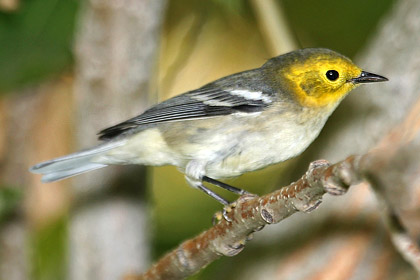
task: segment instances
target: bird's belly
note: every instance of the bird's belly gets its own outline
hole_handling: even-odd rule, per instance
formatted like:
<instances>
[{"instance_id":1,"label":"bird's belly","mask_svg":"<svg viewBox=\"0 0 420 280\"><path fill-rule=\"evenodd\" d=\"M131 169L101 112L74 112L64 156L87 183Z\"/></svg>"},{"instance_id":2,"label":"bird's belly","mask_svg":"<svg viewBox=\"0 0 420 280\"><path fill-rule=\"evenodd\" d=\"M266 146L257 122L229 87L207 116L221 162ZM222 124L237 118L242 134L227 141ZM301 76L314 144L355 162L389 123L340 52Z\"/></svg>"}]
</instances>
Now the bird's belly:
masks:
<instances>
[{"instance_id":1,"label":"bird's belly","mask_svg":"<svg viewBox=\"0 0 420 280\"><path fill-rule=\"evenodd\" d=\"M124 145L110 151L101 157L96 159L96 162L108 164L135 164L155 166L168 165L182 166L183 162L182 155L174 151L169 147L167 142L163 139L160 131L156 128L150 128L127 138Z\"/></svg>"},{"instance_id":2,"label":"bird's belly","mask_svg":"<svg viewBox=\"0 0 420 280\"><path fill-rule=\"evenodd\" d=\"M239 141L236 145L232 147L230 152L226 153L225 157L216 158L214 161L208 162L206 169L207 176L214 178L225 178L238 176L246 172L257 170L273 164L285 161L302 153L316 137L321 129L316 127L308 130L304 127L294 126L292 127L283 127L281 131L267 133L263 131L251 132L241 136Z\"/></svg>"}]
</instances>

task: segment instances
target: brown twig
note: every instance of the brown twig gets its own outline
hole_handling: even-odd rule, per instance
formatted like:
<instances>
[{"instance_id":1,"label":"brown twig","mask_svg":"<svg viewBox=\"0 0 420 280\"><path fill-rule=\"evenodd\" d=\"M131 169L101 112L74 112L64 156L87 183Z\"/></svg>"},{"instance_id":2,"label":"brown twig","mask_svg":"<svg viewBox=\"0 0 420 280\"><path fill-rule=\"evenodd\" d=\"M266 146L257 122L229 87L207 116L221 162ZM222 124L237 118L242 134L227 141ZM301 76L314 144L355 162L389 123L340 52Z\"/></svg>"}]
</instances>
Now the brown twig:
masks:
<instances>
[{"instance_id":1,"label":"brown twig","mask_svg":"<svg viewBox=\"0 0 420 280\"><path fill-rule=\"evenodd\" d=\"M324 160L319 160L311 163L307 172L298 181L262 197L247 195L240 197L234 204L232 209L227 215L227 219L223 219L216 225L192 239L186 241L178 247L163 257L142 276L136 278L130 277L125 279L183 279L194 274L207 265L222 256L234 256L241 251L253 232L261 230L265 225L277 223L297 212L309 212L317 208L321 201L322 197L326 192L335 195L340 195L346 192L349 186L359 183L363 177L360 171L364 169L362 165L370 155L362 156L352 156L333 165Z\"/></svg>"}]
</instances>

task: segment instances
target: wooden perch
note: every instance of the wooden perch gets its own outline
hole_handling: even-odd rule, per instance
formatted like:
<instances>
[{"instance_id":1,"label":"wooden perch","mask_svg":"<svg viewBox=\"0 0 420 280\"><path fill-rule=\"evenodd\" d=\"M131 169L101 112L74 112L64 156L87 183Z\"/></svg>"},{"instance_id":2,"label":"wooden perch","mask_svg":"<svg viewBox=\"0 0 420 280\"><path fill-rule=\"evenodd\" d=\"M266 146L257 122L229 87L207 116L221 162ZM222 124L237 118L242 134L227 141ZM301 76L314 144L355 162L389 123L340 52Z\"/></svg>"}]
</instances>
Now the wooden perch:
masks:
<instances>
[{"instance_id":1,"label":"wooden perch","mask_svg":"<svg viewBox=\"0 0 420 280\"><path fill-rule=\"evenodd\" d=\"M228 220L224 219L208 230L198 236L183 243L177 248L162 258L141 277L136 279L182 279L195 273L221 256L234 256L241 251L253 232L261 230L265 225L277 223L298 211L308 212L312 211L320 204L323 194L329 191L334 194L340 194L345 192L347 183L359 182L359 178L352 171L353 164L358 163L360 158L350 157L344 161L330 166L327 161L321 160L313 162L304 176L296 182L267 195L261 197L246 195L239 198L234 204L232 209L227 215ZM338 178L342 179L343 183L335 184Z\"/></svg>"}]
</instances>

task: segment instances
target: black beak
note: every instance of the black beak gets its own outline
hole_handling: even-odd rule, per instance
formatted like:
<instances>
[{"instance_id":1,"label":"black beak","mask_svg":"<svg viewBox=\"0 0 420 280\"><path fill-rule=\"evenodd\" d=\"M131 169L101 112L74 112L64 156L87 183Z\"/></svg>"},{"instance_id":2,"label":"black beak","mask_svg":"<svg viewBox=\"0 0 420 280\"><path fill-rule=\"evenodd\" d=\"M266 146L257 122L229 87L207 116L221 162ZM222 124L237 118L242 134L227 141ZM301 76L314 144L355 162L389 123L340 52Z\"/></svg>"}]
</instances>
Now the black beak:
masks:
<instances>
[{"instance_id":1,"label":"black beak","mask_svg":"<svg viewBox=\"0 0 420 280\"><path fill-rule=\"evenodd\" d=\"M388 81L388 79L382 76L375 74L363 71L362 71L359 77L351 79L350 81L354 83L364 83L379 82Z\"/></svg>"}]
</instances>

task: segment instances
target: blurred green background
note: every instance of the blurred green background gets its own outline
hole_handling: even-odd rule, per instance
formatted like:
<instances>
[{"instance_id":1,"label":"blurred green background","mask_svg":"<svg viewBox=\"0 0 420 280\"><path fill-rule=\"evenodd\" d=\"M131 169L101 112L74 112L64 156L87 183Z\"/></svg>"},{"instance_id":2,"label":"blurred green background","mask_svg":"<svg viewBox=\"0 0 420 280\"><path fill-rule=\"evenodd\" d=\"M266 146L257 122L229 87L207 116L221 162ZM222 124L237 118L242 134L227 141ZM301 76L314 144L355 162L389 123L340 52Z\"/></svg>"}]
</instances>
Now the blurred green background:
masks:
<instances>
[{"instance_id":1,"label":"blurred green background","mask_svg":"<svg viewBox=\"0 0 420 280\"><path fill-rule=\"evenodd\" d=\"M49 77L56 76L62 71L71 69L73 61L72 56L72 48L77 12L80 1L34 0L22 1L19 8L15 11L0 11L0 92L5 93L29 84L39 82L44 79Z\"/></svg>"},{"instance_id":2,"label":"blurred green background","mask_svg":"<svg viewBox=\"0 0 420 280\"><path fill-rule=\"evenodd\" d=\"M19 2L15 9L0 9L0 94L7 96L20 93L20 90L45 81L54 79L65 73L71 73L74 66L73 46L81 2L73 0L28 0ZM300 47L328 47L353 58L364 46L376 29L381 18L390 8L395 0L354 1L308 0L295 1L291 0L280 1L290 29ZM200 232L211 225L211 217L220 206L200 193L188 187L182 175L173 167L161 167L150 170L149 175L150 188L148 193L153 216L153 254L155 259L184 240ZM66 232L67 216L35 231L29 239L28 245L31 249L33 267L32 271L34 279L63 279L65 275L66 251ZM249 1L231 0L194 1L190 0L168 1L163 36L180 20L193 13L199 14L204 17L216 17L222 25L235 25L238 19L251 26L256 24L255 13ZM256 193L265 193L275 186L285 183L293 178L287 177L279 178L271 176L273 169L264 170L245 175L239 179L234 179L231 183ZM0 225L13 215L21 215L20 204L23 196L20 191L6 186L13 185L15 182L0 182L4 187L0 187ZM198 275L193 279L213 279L222 273L226 267L230 267L232 259L223 258ZM249 56L256 55L250 52ZM8 165L6 160L3 165Z\"/></svg>"},{"instance_id":3,"label":"blurred green background","mask_svg":"<svg viewBox=\"0 0 420 280\"><path fill-rule=\"evenodd\" d=\"M66 1L52 0L30 0L21 2L19 8L15 11L0 11L0 93L6 93L18 88L56 76L62 71L70 70L73 65L72 49L78 9L80 5L80 1L70 0ZM370 1L356 0L351 2L323 0L316 1L306 0L299 1L285 0L281 2L292 32L301 47L308 47L321 46L330 48L352 57L361 49L371 33L374 32L380 18L390 7L395 0L378 0ZM169 1L169 6L167 12L167 25L178 20L195 9L203 13L214 13L222 15L226 20L233 15L245 17L247 21L254 21L252 8L247 1L237 0L222 0L205 1L179 0L181 1Z\"/></svg>"}]
</instances>

